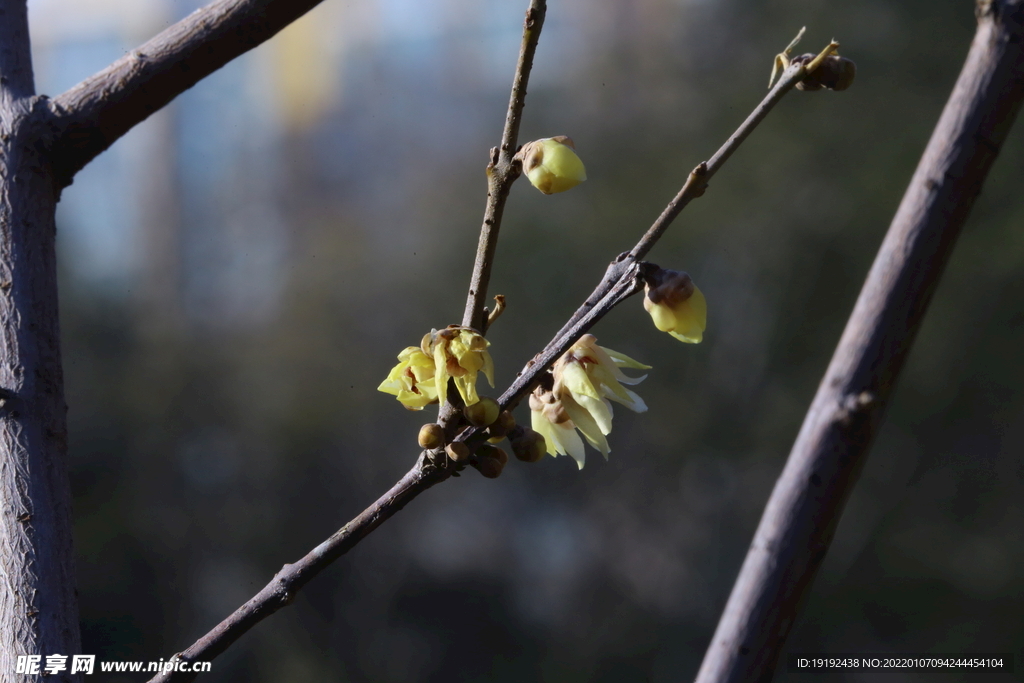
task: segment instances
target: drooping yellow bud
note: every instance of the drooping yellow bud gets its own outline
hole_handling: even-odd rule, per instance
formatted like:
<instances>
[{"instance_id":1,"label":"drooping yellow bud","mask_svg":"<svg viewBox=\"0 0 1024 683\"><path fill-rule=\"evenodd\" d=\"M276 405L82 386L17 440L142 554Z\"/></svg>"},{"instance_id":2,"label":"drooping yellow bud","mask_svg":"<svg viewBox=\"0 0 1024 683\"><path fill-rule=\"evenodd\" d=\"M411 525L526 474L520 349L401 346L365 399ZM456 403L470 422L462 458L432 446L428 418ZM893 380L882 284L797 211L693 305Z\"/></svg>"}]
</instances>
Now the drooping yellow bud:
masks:
<instances>
[{"instance_id":1,"label":"drooping yellow bud","mask_svg":"<svg viewBox=\"0 0 1024 683\"><path fill-rule=\"evenodd\" d=\"M552 194L569 190L587 179L584 165L575 152L572 140L566 136L556 136L551 138L536 140L524 145L516 156L522 161L524 171L531 183L544 194Z\"/></svg>"},{"instance_id":2,"label":"drooping yellow bud","mask_svg":"<svg viewBox=\"0 0 1024 683\"><path fill-rule=\"evenodd\" d=\"M677 339L687 343L701 343L706 324L707 309L705 296L693 283L689 275L685 272L664 269L660 269L647 277L645 288L644 307L651 315L657 329L667 332Z\"/></svg>"}]
</instances>

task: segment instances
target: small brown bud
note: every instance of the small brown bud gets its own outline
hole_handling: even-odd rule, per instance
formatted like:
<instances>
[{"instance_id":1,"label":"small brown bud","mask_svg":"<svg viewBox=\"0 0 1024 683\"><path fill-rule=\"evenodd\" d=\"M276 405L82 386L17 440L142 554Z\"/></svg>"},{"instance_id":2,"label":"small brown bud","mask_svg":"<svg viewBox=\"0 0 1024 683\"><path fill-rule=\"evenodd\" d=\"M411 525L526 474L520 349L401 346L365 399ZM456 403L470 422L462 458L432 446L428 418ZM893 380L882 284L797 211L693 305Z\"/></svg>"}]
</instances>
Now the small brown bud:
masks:
<instances>
[{"instance_id":1,"label":"small brown bud","mask_svg":"<svg viewBox=\"0 0 1024 683\"><path fill-rule=\"evenodd\" d=\"M504 466L508 461L508 455L502 448L488 444L482 444L478 448L476 453L479 458L492 458L497 460Z\"/></svg>"},{"instance_id":2,"label":"small brown bud","mask_svg":"<svg viewBox=\"0 0 1024 683\"><path fill-rule=\"evenodd\" d=\"M465 407L463 411L464 415L471 425L479 427L485 427L491 425L498 419L500 412L500 406L493 398L487 397L481 397L477 403Z\"/></svg>"},{"instance_id":3,"label":"small brown bud","mask_svg":"<svg viewBox=\"0 0 1024 683\"><path fill-rule=\"evenodd\" d=\"M510 436L510 443L515 457L521 461L530 463L537 462L543 458L546 453L546 443L543 436L531 429L527 428L523 428L519 434Z\"/></svg>"},{"instance_id":4,"label":"small brown bud","mask_svg":"<svg viewBox=\"0 0 1024 683\"><path fill-rule=\"evenodd\" d=\"M504 450L498 447L485 443L478 447L476 454L478 458L471 464L478 469L482 475L488 478L497 478L501 473L508 460L508 457Z\"/></svg>"},{"instance_id":5,"label":"small brown bud","mask_svg":"<svg viewBox=\"0 0 1024 683\"><path fill-rule=\"evenodd\" d=\"M489 442L493 443L497 443L507 436L516 425L515 419L509 411L502 411L497 420L489 426L486 432Z\"/></svg>"},{"instance_id":6,"label":"small brown bud","mask_svg":"<svg viewBox=\"0 0 1024 683\"><path fill-rule=\"evenodd\" d=\"M447 445L445 449L446 452L451 459L456 462L463 462L469 458L470 454L469 448L462 442L454 442Z\"/></svg>"},{"instance_id":7,"label":"small brown bud","mask_svg":"<svg viewBox=\"0 0 1024 683\"><path fill-rule=\"evenodd\" d=\"M817 68L796 85L797 89L805 91L816 91L824 88L836 91L847 90L852 84L856 75L856 65L852 60L836 55L831 55L825 58ZM806 54L794 59L794 63L808 63L813 60L815 56L810 54Z\"/></svg>"},{"instance_id":8,"label":"small brown bud","mask_svg":"<svg viewBox=\"0 0 1024 683\"><path fill-rule=\"evenodd\" d=\"M441 427L433 422L422 426L419 432L418 439L419 446L425 449L434 449L443 445L444 441L444 433Z\"/></svg>"},{"instance_id":9,"label":"small brown bud","mask_svg":"<svg viewBox=\"0 0 1024 683\"><path fill-rule=\"evenodd\" d=\"M516 421L511 412L506 410L501 412L496 422L499 425L505 430L506 434L516 426Z\"/></svg>"},{"instance_id":10,"label":"small brown bud","mask_svg":"<svg viewBox=\"0 0 1024 683\"><path fill-rule=\"evenodd\" d=\"M499 477L503 469L503 465L495 459L489 458L484 458L473 464L473 465L484 477L493 479Z\"/></svg>"}]
</instances>

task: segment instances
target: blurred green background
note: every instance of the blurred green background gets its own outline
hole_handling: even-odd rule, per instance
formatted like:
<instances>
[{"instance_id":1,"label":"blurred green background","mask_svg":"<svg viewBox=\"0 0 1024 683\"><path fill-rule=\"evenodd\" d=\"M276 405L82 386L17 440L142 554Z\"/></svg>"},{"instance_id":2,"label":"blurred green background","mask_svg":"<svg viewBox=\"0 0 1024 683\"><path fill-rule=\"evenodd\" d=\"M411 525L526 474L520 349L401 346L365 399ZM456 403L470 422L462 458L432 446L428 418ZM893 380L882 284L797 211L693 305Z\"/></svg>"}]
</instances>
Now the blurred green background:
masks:
<instances>
[{"instance_id":1,"label":"blurred green background","mask_svg":"<svg viewBox=\"0 0 1024 683\"><path fill-rule=\"evenodd\" d=\"M650 261L691 272L710 303L705 343L686 346L655 330L637 298L618 308L593 331L601 343L655 366L638 391L651 407L645 415L618 411L607 464L592 450L582 472L567 458L510 464L496 482L469 472L426 492L216 661L208 681L655 682L693 679L767 498L876 250L967 52L975 22L970 1L550 0L520 139L570 134L587 166L589 181L571 192L546 198L521 181L510 195L492 287L510 306L490 336L502 388L584 298L614 255L632 246L700 160L707 158L764 95L773 56L806 24L803 51L818 50L834 36L859 68L851 91L789 94L650 255ZM509 0L328 0L306 18L184 94L93 162L64 193L59 214L63 327L84 651L106 659L157 660L184 648L386 490L415 462L415 431L432 413L410 413L376 388L403 347L460 318L485 197L486 151L499 141L526 2ZM1024 680L1024 388L1024 202L1024 131L1019 123L1002 151L938 290L880 436L786 651L1017 652L1018 672L984 680ZM56 95L196 8L194 2L164 0L29 0L39 91ZM776 681L968 681L975 674L791 675L781 671Z\"/></svg>"}]
</instances>

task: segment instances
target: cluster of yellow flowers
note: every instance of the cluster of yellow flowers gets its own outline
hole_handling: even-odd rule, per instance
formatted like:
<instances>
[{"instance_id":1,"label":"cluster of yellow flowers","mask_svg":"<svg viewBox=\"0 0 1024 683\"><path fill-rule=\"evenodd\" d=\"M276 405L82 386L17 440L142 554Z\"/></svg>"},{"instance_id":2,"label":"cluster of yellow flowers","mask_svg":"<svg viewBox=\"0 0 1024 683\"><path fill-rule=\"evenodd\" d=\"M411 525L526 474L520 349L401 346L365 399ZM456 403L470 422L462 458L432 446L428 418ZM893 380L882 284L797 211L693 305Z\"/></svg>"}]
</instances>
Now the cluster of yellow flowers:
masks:
<instances>
[{"instance_id":1,"label":"cluster of yellow flowers","mask_svg":"<svg viewBox=\"0 0 1024 683\"><path fill-rule=\"evenodd\" d=\"M591 445L606 457L610 451L606 436L610 433L613 413L611 401L617 402L636 412L646 412L647 406L637 394L622 385L638 385L647 375L635 378L627 377L620 368L649 369L650 367L617 352L597 345L594 335L586 334L557 361L552 370L553 384L550 388L538 387L530 397L532 428L545 438L548 453L552 455L570 454L582 470L585 460L585 450L577 429Z\"/></svg>"},{"instance_id":2,"label":"cluster of yellow flowers","mask_svg":"<svg viewBox=\"0 0 1024 683\"><path fill-rule=\"evenodd\" d=\"M481 370L493 388L494 374L493 360L487 350L489 342L477 332L470 328L452 325L442 330L433 330L422 338L420 347L407 347L398 355L399 363L391 371L378 390L395 396L409 410L421 410L424 406L434 403L443 403L447 400L448 380L453 377L456 387L466 405L473 405L480 400L476 388L477 375Z\"/></svg>"},{"instance_id":3,"label":"cluster of yellow flowers","mask_svg":"<svg viewBox=\"0 0 1024 683\"><path fill-rule=\"evenodd\" d=\"M586 333L557 362L529 399L532 429L509 435L518 458L532 462L543 456L545 450L552 455L570 455L582 469L585 461L584 439L607 458L610 451L607 436L611 431L613 400L638 413L648 410L640 396L623 385L636 385L647 376L628 377L621 368L644 369L651 368L627 356L597 345L595 336ZM466 414L470 423L488 426L496 440L503 438L512 426L495 431L500 408L492 398L481 401L476 388L477 375L482 371L493 388L493 362L487 350L489 342L471 328L454 325L425 334L419 347L407 347L398 356L399 362L378 389L394 395L409 410L420 410L426 405L446 402L450 378L467 406L487 409ZM646 272L644 305L657 328L686 343L701 343L706 325L706 300L687 273L653 267ZM568 136L557 136L526 143L516 155L531 183L545 195L565 191L586 180L585 170ZM421 430L420 443L425 449L445 445L440 426L431 424ZM470 456L463 443L448 444L449 456L458 462ZM493 473L475 463L486 476L497 476L500 467ZM506 411L506 422L515 423Z\"/></svg>"}]
</instances>

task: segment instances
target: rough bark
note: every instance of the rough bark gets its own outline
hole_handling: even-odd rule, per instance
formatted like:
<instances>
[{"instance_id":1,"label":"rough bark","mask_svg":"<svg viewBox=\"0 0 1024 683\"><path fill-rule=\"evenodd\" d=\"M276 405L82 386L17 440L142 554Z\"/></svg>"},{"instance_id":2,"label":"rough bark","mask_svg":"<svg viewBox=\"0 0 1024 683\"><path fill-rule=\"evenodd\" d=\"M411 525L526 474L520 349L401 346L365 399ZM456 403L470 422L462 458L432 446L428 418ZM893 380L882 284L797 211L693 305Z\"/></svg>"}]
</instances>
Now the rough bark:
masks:
<instances>
[{"instance_id":1,"label":"rough bark","mask_svg":"<svg viewBox=\"0 0 1024 683\"><path fill-rule=\"evenodd\" d=\"M881 247L786 464L772 494L697 677L697 683L770 681L789 633L833 537L839 517L862 468L896 382L956 240L1024 98L1024 0L978 2L978 28L961 73Z\"/></svg>"},{"instance_id":2,"label":"rough bark","mask_svg":"<svg viewBox=\"0 0 1024 683\"><path fill-rule=\"evenodd\" d=\"M25 0L0 1L0 495L2 502L0 525L0 670L4 681L35 681L35 676L15 675L16 656L80 653L67 464L66 409L64 400L58 324L54 213L57 198L50 170L39 143L45 139L45 102L34 95ZM66 672L52 680L79 680Z\"/></svg>"},{"instance_id":3,"label":"rough bark","mask_svg":"<svg viewBox=\"0 0 1024 683\"><path fill-rule=\"evenodd\" d=\"M0 498L0 677L5 681L33 681L39 677L14 674L18 655L69 655L81 653L75 585L67 456L66 414L60 351L55 246L55 207L61 188L70 183L75 173L130 129L191 86L232 59L265 41L320 2L316 0L221 0L199 10L101 72L51 101L35 95L25 0L0 0ZM64 681L81 680L66 670L50 679Z\"/></svg>"}]
</instances>

